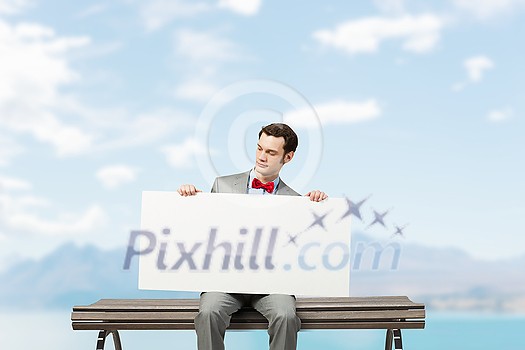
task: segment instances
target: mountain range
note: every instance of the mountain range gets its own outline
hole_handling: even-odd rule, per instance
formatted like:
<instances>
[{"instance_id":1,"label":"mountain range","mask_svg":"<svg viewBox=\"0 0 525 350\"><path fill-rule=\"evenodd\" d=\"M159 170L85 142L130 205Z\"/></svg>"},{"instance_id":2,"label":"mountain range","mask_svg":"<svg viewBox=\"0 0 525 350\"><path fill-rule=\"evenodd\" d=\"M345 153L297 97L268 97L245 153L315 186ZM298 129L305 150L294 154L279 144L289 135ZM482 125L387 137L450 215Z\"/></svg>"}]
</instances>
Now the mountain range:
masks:
<instances>
[{"instance_id":1,"label":"mountain range","mask_svg":"<svg viewBox=\"0 0 525 350\"><path fill-rule=\"evenodd\" d=\"M525 313L525 256L503 261L486 261L474 259L461 250L453 248L436 248L407 243L401 238L389 239L380 243L360 231L352 234L351 277L350 287L352 296L381 295L406 295L415 301L425 303L428 309L472 311L508 312ZM79 246L68 242L40 260L21 261L0 274L0 308L37 309L70 308L74 305L89 304L101 298L197 298L199 293L137 290L138 265L134 260L129 270L122 270L125 254L124 249L104 250L91 245ZM374 258L378 259L374 266Z\"/></svg>"}]
</instances>

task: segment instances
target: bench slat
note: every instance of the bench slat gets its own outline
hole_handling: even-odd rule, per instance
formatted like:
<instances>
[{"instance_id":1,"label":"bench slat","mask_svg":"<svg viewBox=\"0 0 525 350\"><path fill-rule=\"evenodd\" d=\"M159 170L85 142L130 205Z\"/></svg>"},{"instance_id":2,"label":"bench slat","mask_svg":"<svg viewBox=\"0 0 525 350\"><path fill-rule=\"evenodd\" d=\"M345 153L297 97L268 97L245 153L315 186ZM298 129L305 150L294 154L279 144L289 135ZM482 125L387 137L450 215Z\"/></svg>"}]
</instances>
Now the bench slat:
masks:
<instances>
[{"instance_id":1,"label":"bench slat","mask_svg":"<svg viewBox=\"0 0 525 350\"><path fill-rule=\"evenodd\" d=\"M411 304L415 304L406 296L374 296L372 297L329 297L331 298L323 297L297 298L298 303L326 303L330 304L337 303L354 303L358 304L365 303L389 303L393 302L398 303L405 302ZM102 299L90 305L120 305L118 304L127 305L155 305L159 304L167 306L172 305L193 304L198 303L199 299L195 298L196 299Z\"/></svg>"},{"instance_id":2,"label":"bench slat","mask_svg":"<svg viewBox=\"0 0 525 350\"><path fill-rule=\"evenodd\" d=\"M399 310L377 311L299 311L296 313L303 322L310 320L327 321L341 321L383 319L402 319L425 318L425 310ZM187 312L140 312L134 311L132 312L76 312L72 314L72 320L83 320L124 321L145 321L152 322L156 321L167 322L193 322L197 314L197 311ZM259 313L255 311L244 311L234 315L235 319L245 322L251 322L264 320L264 317Z\"/></svg>"},{"instance_id":3,"label":"bench slat","mask_svg":"<svg viewBox=\"0 0 525 350\"><path fill-rule=\"evenodd\" d=\"M419 321L389 322L383 321L381 322L358 322L306 323L301 325L301 330L328 329L423 329L425 325L425 321ZM194 330L194 323L120 323L116 322L106 323L91 323L73 322L73 330L165 330ZM232 323L227 330L247 330L254 329L267 330L268 323Z\"/></svg>"},{"instance_id":4,"label":"bench slat","mask_svg":"<svg viewBox=\"0 0 525 350\"><path fill-rule=\"evenodd\" d=\"M326 310L334 309L341 310L380 309L424 309L424 304L414 303L406 297L396 296L390 296L386 297L366 297L326 298L299 298L296 303L297 310L305 309ZM159 310L172 311L177 310L194 311L198 310L199 300L194 299L103 299L93 304L85 306L75 306L72 311L116 311L139 310L150 311L154 312Z\"/></svg>"}]
</instances>

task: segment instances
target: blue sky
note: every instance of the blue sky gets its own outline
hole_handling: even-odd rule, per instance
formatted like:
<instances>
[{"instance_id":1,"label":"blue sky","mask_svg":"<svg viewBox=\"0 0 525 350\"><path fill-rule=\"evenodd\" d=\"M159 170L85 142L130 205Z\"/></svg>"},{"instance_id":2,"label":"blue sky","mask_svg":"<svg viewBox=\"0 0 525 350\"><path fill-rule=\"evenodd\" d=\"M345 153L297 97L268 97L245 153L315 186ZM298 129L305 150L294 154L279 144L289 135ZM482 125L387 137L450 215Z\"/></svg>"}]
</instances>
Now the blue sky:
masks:
<instances>
[{"instance_id":1,"label":"blue sky","mask_svg":"<svg viewBox=\"0 0 525 350\"><path fill-rule=\"evenodd\" d=\"M373 218L372 210L391 210L385 218L386 228L373 226L366 231L379 238L389 239L397 226L406 225L404 240L427 245L458 247L481 259L505 259L525 254L525 187L524 140L525 54L523 40L525 0L374 1L335 1L327 2L235 0L206 1L166 0L63 1L0 0L0 267L5 268L21 259L41 257L64 242L91 243L108 248L125 245L130 230L140 227L140 198L142 190L175 190L181 183L193 183L207 191L215 175L247 170L253 160L257 131L266 122L285 120L297 130L301 141L295 159L282 170L283 180L302 193L318 187L334 197L346 195L356 201L371 195L363 208L363 223L355 222L356 229L364 229Z\"/></svg>"}]
</instances>

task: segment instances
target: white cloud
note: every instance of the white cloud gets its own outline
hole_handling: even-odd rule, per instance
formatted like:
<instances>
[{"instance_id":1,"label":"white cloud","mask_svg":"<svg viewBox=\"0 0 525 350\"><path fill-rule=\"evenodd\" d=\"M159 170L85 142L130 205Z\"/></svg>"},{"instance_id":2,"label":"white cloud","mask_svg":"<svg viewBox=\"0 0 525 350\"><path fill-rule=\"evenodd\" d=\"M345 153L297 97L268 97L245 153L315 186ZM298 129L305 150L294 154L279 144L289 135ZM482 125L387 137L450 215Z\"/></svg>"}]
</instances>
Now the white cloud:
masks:
<instances>
[{"instance_id":1,"label":"white cloud","mask_svg":"<svg viewBox=\"0 0 525 350\"><path fill-rule=\"evenodd\" d=\"M206 147L197 140L193 138L188 138L181 144L169 145L162 147L161 151L165 154L168 164L176 168L187 167L191 167L195 160L194 156L203 155L208 154L206 153L214 154L215 152L206 148Z\"/></svg>"},{"instance_id":2,"label":"white cloud","mask_svg":"<svg viewBox=\"0 0 525 350\"><path fill-rule=\"evenodd\" d=\"M102 225L102 223L107 219L102 209L98 206L95 205L88 208L86 211L71 218L52 220L47 220L31 214L21 212L11 216L7 220L8 226L16 229L33 233L37 233L49 235L78 234L90 231Z\"/></svg>"},{"instance_id":3,"label":"white cloud","mask_svg":"<svg viewBox=\"0 0 525 350\"><path fill-rule=\"evenodd\" d=\"M200 102L206 102L217 90L215 81L219 79L218 77L221 72L221 67L227 63L239 61L244 57L240 49L235 43L228 39L223 37L216 32L206 31L197 31L189 29L181 29L175 33L174 48L175 55L177 60L181 59L185 61L185 70L182 74L186 77L184 82L174 88L175 96L179 98Z\"/></svg>"},{"instance_id":4,"label":"white cloud","mask_svg":"<svg viewBox=\"0 0 525 350\"><path fill-rule=\"evenodd\" d=\"M322 125L335 124L343 124L363 122L377 118L381 113L380 107L375 99L369 99L362 102L349 102L340 100L319 104L313 106L317 114ZM311 109L300 109L285 113L283 118L285 122L296 127L314 128L318 126L316 120L312 118Z\"/></svg>"},{"instance_id":5,"label":"white cloud","mask_svg":"<svg viewBox=\"0 0 525 350\"><path fill-rule=\"evenodd\" d=\"M131 120L127 119L120 128L113 127L113 129L122 130L120 139L126 146L143 144L147 143L156 142L175 131L181 131L185 128L189 128L193 127L194 121L194 117L182 111L173 109L164 108L139 114Z\"/></svg>"},{"instance_id":6,"label":"white cloud","mask_svg":"<svg viewBox=\"0 0 525 350\"><path fill-rule=\"evenodd\" d=\"M72 235L87 232L101 226L106 220L106 216L102 208L97 205L93 205L86 209L83 213L78 214L61 212L56 219L46 219L34 212L36 207L49 206L49 202L42 198L30 196L21 196L15 197L4 193L0 193L0 224L11 231L20 231L26 233L32 234L54 236L67 234Z\"/></svg>"},{"instance_id":7,"label":"white cloud","mask_svg":"<svg viewBox=\"0 0 525 350\"><path fill-rule=\"evenodd\" d=\"M483 76L483 72L494 67L494 63L488 57L484 56L477 56L466 59L464 63L465 68L467 71L468 77L471 82L477 82L481 80Z\"/></svg>"},{"instance_id":8,"label":"white cloud","mask_svg":"<svg viewBox=\"0 0 525 350\"><path fill-rule=\"evenodd\" d=\"M506 14L518 11L525 6L525 0L452 0L452 3L459 9L471 14L480 19L488 19L502 14Z\"/></svg>"},{"instance_id":9,"label":"white cloud","mask_svg":"<svg viewBox=\"0 0 525 350\"><path fill-rule=\"evenodd\" d=\"M98 127L105 135L98 144L93 147L93 151L104 151L134 147L146 144L158 142L173 132L180 131L193 126L194 118L183 111L171 109L160 109L132 116L125 112L120 116L115 118L116 114L109 116L105 121L101 120L92 120L93 127ZM100 116L106 113L92 114L92 116Z\"/></svg>"},{"instance_id":10,"label":"white cloud","mask_svg":"<svg viewBox=\"0 0 525 350\"><path fill-rule=\"evenodd\" d=\"M78 78L78 74L69 67L68 54L70 50L87 44L90 40L84 37L76 38L66 38L58 37L51 28L33 24L12 26L0 20L0 56L2 60L0 67L0 131L7 130L10 135L28 134L37 140L52 145L59 156L77 155L89 152L134 146L150 142L155 142L177 129L190 124L192 117L178 110L161 109L134 115L123 109L113 108L99 108L87 106L71 95L66 95L60 91L63 86L74 83ZM20 152L20 147L16 147L16 140L0 136L0 149L0 165L7 164L11 158ZM60 119L58 115L69 115L79 119L76 124L66 123Z\"/></svg>"},{"instance_id":11,"label":"white cloud","mask_svg":"<svg viewBox=\"0 0 525 350\"><path fill-rule=\"evenodd\" d=\"M219 0L219 7L229 9L236 13L247 16L251 16L257 14L260 8L261 4L261 0Z\"/></svg>"},{"instance_id":12,"label":"white cloud","mask_svg":"<svg viewBox=\"0 0 525 350\"><path fill-rule=\"evenodd\" d=\"M151 31L160 29L176 19L192 17L204 13L212 11L218 8L226 9L238 14L246 16L251 16L257 14L260 8L261 0L220 0L216 6L202 1L174 0L154 0L143 3L140 11L143 23L147 30Z\"/></svg>"},{"instance_id":13,"label":"white cloud","mask_svg":"<svg viewBox=\"0 0 525 350\"><path fill-rule=\"evenodd\" d=\"M374 5L381 11L387 13L392 13L396 14L403 13L404 11L405 0L374 0Z\"/></svg>"},{"instance_id":14,"label":"white cloud","mask_svg":"<svg viewBox=\"0 0 525 350\"><path fill-rule=\"evenodd\" d=\"M65 112L79 116L85 121L85 128L92 131L97 136L96 143L92 144L89 150L91 152L105 152L113 150L134 147L150 143L160 142L165 137L174 132L180 132L193 127L194 123L194 116L180 109L168 108L160 108L143 112L131 112L125 108L101 108L84 105L71 96L64 96L61 102L61 107Z\"/></svg>"},{"instance_id":15,"label":"white cloud","mask_svg":"<svg viewBox=\"0 0 525 350\"><path fill-rule=\"evenodd\" d=\"M454 91L457 92L463 90L467 85L467 83L465 82L460 82L453 84L451 88L453 92Z\"/></svg>"},{"instance_id":16,"label":"white cloud","mask_svg":"<svg viewBox=\"0 0 525 350\"><path fill-rule=\"evenodd\" d=\"M462 82L457 83L452 86L452 90L459 91L463 89L470 83L476 83L480 82L483 78L485 71L492 69L494 65L493 61L489 58L482 55L471 57L466 59L463 63L465 69L467 74L467 80Z\"/></svg>"},{"instance_id":17,"label":"white cloud","mask_svg":"<svg viewBox=\"0 0 525 350\"><path fill-rule=\"evenodd\" d=\"M101 13L107 10L108 6L107 4L99 3L98 4L94 4L84 9L78 13L75 17L78 18L84 18L89 17L100 14Z\"/></svg>"},{"instance_id":18,"label":"white cloud","mask_svg":"<svg viewBox=\"0 0 525 350\"><path fill-rule=\"evenodd\" d=\"M75 213L59 211L55 218L47 218L45 214L46 211L55 209L53 205L48 199L31 194L32 184L25 180L8 176L1 175L0 178L0 227L3 232L15 234L21 233L47 236L68 235L74 235L88 232L101 226L107 221L107 216L99 205L92 205L80 213Z\"/></svg>"},{"instance_id":19,"label":"white cloud","mask_svg":"<svg viewBox=\"0 0 525 350\"><path fill-rule=\"evenodd\" d=\"M15 98L23 93L40 104L49 105L54 105L58 94L57 87L74 82L79 76L70 68L65 56L70 50L87 45L91 40L87 37L58 37L51 28L35 24L22 23L13 26L0 20L0 55L2 59L2 65L0 65L0 101L5 102Z\"/></svg>"},{"instance_id":20,"label":"white cloud","mask_svg":"<svg viewBox=\"0 0 525 350\"><path fill-rule=\"evenodd\" d=\"M223 62L238 60L239 56L238 52L240 50L234 43L227 39L221 37L214 32L198 31L190 29L181 29L175 33L175 52L182 57L184 57L192 61L196 61L200 63Z\"/></svg>"},{"instance_id":21,"label":"white cloud","mask_svg":"<svg viewBox=\"0 0 525 350\"><path fill-rule=\"evenodd\" d=\"M15 141L11 138L0 135L0 166L4 166L10 163L11 159L22 152L23 148Z\"/></svg>"},{"instance_id":22,"label":"white cloud","mask_svg":"<svg viewBox=\"0 0 525 350\"><path fill-rule=\"evenodd\" d=\"M40 116L13 120L5 125L13 130L21 132L26 132L31 134L38 140L42 142L49 143L55 148L57 155L62 156L75 155L85 153L92 146L93 137L78 127L64 124L58 118L51 114L42 112Z\"/></svg>"},{"instance_id":23,"label":"white cloud","mask_svg":"<svg viewBox=\"0 0 525 350\"><path fill-rule=\"evenodd\" d=\"M147 30L157 30L171 22L173 20L178 18L189 17L211 10L211 6L203 2L188 1L182 0L154 0L145 2L141 10L141 15L145 26Z\"/></svg>"},{"instance_id":24,"label":"white cloud","mask_svg":"<svg viewBox=\"0 0 525 350\"><path fill-rule=\"evenodd\" d=\"M333 30L326 29L315 31L312 36L321 43L327 46L331 46L344 51L349 54L368 53L372 53L377 51L382 43L387 40L401 40L403 49L410 52L421 53L434 49L439 40L441 32L444 26L444 19L438 16L431 14L426 14L415 16L406 14L402 16L394 18L378 17L370 17L352 21L348 21L339 25Z\"/></svg>"},{"instance_id":25,"label":"white cloud","mask_svg":"<svg viewBox=\"0 0 525 350\"><path fill-rule=\"evenodd\" d=\"M107 166L100 169L96 172L96 178L102 183L105 188L114 189L124 184L133 182L136 178L138 170L135 168L125 165L110 165L112 166Z\"/></svg>"},{"instance_id":26,"label":"white cloud","mask_svg":"<svg viewBox=\"0 0 525 350\"><path fill-rule=\"evenodd\" d=\"M30 5L31 5L32 1L28 0L0 0L0 14L12 14L19 13Z\"/></svg>"},{"instance_id":27,"label":"white cloud","mask_svg":"<svg viewBox=\"0 0 525 350\"><path fill-rule=\"evenodd\" d=\"M6 191L17 190L27 190L32 188L30 187L32 187L30 183L24 180L16 178L4 176L0 175L0 192Z\"/></svg>"},{"instance_id":28,"label":"white cloud","mask_svg":"<svg viewBox=\"0 0 525 350\"><path fill-rule=\"evenodd\" d=\"M60 87L73 83L79 76L69 66L67 55L71 50L87 45L91 40L87 37L58 37L51 28L35 24L27 23L12 25L0 20L0 56L2 60L0 67L0 127L12 132L29 134L39 141L50 144L54 147L58 155L68 155L82 153L92 144L92 136L75 126L66 124L55 115L54 111L61 103Z\"/></svg>"},{"instance_id":29,"label":"white cloud","mask_svg":"<svg viewBox=\"0 0 525 350\"><path fill-rule=\"evenodd\" d=\"M508 107L505 108L497 110L493 110L488 113L487 118L488 121L496 123L505 121L512 117L514 113L513 112L512 108Z\"/></svg>"},{"instance_id":30,"label":"white cloud","mask_svg":"<svg viewBox=\"0 0 525 350\"><path fill-rule=\"evenodd\" d=\"M188 80L175 88L174 95L178 98L200 102L205 102L209 100L218 90L216 86L209 82L200 79L198 80Z\"/></svg>"}]
</instances>

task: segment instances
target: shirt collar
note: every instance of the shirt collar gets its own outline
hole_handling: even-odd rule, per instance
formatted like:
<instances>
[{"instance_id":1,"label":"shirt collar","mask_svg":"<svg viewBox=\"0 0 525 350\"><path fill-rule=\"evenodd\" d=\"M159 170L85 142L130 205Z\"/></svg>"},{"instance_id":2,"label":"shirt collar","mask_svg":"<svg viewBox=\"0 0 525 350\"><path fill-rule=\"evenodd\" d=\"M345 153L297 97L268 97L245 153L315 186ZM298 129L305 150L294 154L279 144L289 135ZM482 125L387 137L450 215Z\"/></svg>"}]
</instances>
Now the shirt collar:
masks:
<instances>
[{"instance_id":1,"label":"shirt collar","mask_svg":"<svg viewBox=\"0 0 525 350\"><path fill-rule=\"evenodd\" d=\"M255 171L253 167L250 172L248 184L248 189L252 189L252 182L255 177ZM274 184L274 189L272 193L273 194L275 194L278 186L279 185L280 177L278 176L277 178L273 180Z\"/></svg>"}]
</instances>

